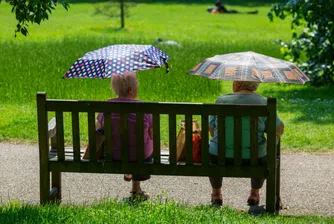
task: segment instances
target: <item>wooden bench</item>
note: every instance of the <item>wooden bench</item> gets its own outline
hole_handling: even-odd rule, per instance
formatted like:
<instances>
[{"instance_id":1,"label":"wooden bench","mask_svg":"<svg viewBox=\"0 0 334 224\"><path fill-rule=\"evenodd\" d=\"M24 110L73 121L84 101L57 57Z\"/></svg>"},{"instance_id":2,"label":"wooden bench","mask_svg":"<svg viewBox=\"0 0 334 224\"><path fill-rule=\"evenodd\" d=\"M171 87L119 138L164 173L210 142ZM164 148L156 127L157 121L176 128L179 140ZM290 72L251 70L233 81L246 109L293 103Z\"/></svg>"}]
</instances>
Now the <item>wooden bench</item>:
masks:
<instances>
[{"instance_id":1,"label":"wooden bench","mask_svg":"<svg viewBox=\"0 0 334 224\"><path fill-rule=\"evenodd\" d=\"M276 99L269 97L267 105L225 105L207 104L143 102L143 103L92 101L62 100L46 99L46 93L37 93L38 130L39 136L40 170L40 202L44 203L61 200L61 172L106 173L122 174L129 173L160 175L197 176L217 176L242 178L257 177L263 177L267 179L266 200L266 212L278 214L280 203L280 146L276 147ZM111 120L109 116L111 112L121 114L120 132L122 149L128 148L127 123L127 113L136 113L136 130L138 134L136 140L138 162L129 164L127 160L128 156L128 150L122 150L122 162L111 161ZM215 165L210 164L208 158L208 144L209 140L208 127L208 115L218 115L219 151L219 163ZM153 144L154 148L153 163L149 164L144 163L144 155L143 118L144 114L153 114ZM241 116L249 116L251 131L251 165L243 165L241 155ZM263 165L258 164L258 145L257 141L258 117L267 117L268 121L267 140L267 164ZM105 113L105 135L106 155L104 160L96 160L95 156L96 146L96 133L95 126L97 112ZM192 160L192 122L194 115L198 118L201 125L202 135L202 164L194 164ZM225 164L225 116L234 116L234 165ZM183 115L185 120L186 134L186 158L184 163L177 163L176 158L176 140L178 119L177 115ZM88 118L88 142L91 147L89 160L81 160L79 120L79 114L86 113ZM161 153L160 115L168 116L169 155ZM71 149L64 147L64 112L71 114L72 140L72 145ZM49 131L48 124L48 112L55 113L56 119L51 122ZM53 147L49 147L50 138ZM51 174L51 187L50 184L50 172Z\"/></svg>"}]
</instances>

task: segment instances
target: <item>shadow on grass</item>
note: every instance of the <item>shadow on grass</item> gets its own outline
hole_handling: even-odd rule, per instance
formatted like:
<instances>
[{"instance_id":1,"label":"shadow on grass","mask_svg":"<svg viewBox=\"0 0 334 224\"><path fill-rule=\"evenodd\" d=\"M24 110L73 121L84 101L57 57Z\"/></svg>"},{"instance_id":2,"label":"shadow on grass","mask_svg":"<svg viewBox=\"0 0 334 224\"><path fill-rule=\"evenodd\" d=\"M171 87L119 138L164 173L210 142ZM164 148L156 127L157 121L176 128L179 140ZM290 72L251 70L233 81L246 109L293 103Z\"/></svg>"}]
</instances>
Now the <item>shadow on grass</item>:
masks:
<instances>
[{"instance_id":1,"label":"shadow on grass","mask_svg":"<svg viewBox=\"0 0 334 224\"><path fill-rule=\"evenodd\" d=\"M325 87L317 88L309 86L290 86L284 87L283 84L278 88L264 88L261 93L262 94L267 97L271 96L277 98L278 102L278 111L286 113L293 113L297 116L292 120L293 123L306 122L311 122L316 124L325 125L334 123L334 118L333 114L334 108L334 86L330 87Z\"/></svg>"},{"instance_id":2,"label":"shadow on grass","mask_svg":"<svg viewBox=\"0 0 334 224\"><path fill-rule=\"evenodd\" d=\"M216 0L195 0L191 1L187 0L124 0L124 2L144 3L149 4L190 4L201 4L214 7L215 1ZM247 1L243 0L230 0L226 1L222 0L223 4L230 5L235 5L248 7L261 6L267 6L272 4L274 2L271 0L251 0ZM106 2L109 0L69 0L68 2L73 4L76 3L99 3Z\"/></svg>"},{"instance_id":3,"label":"shadow on grass","mask_svg":"<svg viewBox=\"0 0 334 224\"><path fill-rule=\"evenodd\" d=\"M7 207L0 210L0 223L22 223L23 220L32 220L36 222L37 223L41 223L40 216L40 209L37 207L35 207L25 204L21 206L19 202L12 201L10 206L7 206Z\"/></svg>"}]
</instances>

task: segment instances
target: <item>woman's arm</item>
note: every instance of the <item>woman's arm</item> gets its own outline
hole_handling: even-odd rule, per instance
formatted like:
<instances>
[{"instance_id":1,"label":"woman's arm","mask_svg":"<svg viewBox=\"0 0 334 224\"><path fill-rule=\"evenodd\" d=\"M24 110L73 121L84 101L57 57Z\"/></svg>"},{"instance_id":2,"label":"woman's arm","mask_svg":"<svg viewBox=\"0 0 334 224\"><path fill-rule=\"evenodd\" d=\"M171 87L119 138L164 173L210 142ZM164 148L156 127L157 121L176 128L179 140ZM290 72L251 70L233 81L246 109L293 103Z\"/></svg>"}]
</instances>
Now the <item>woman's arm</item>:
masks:
<instances>
[{"instance_id":1,"label":"woman's arm","mask_svg":"<svg viewBox=\"0 0 334 224\"><path fill-rule=\"evenodd\" d=\"M98 120L96 123L96 130L103 130L104 128L104 127Z\"/></svg>"},{"instance_id":2,"label":"woman's arm","mask_svg":"<svg viewBox=\"0 0 334 224\"><path fill-rule=\"evenodd\" d=\"M284 123L282 122L278 125L280 126L277 126L276 130L276 134L279 136L281 136L284 132Z\"/></svg>"},{"instance_id":3,"label":"woman's arm","mask_svg":"<svg viewBox=\"0 0 334 224\"><path fill-rule=\"evenodd\" d=\"M214 129L210 127L209 128L209 132L211 137L215 136L214 135Z\"/></svg>"}]
</instances>

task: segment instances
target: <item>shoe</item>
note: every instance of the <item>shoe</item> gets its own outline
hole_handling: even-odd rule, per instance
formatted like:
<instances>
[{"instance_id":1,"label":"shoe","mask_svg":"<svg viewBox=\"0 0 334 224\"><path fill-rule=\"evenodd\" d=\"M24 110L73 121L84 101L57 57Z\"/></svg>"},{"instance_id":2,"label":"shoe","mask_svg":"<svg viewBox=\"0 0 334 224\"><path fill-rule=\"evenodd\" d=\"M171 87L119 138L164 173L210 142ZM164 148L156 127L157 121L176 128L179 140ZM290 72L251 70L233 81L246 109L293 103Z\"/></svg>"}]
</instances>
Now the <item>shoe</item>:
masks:
<instances>
[{"instance_id":1,"label":"shoe","mask_svg":"<svg viewBox=\"0 0 334 224\"><path fill-rule=\"evenodd\" d=\"M130 182L132 179L132 175L130 174L124 174L124 180L128 182Z\"/></svg>"},{"instance_id":2,"label":"shoe","mask_svg":"<svg viewBox=\"0 0 334 224\"><path fill-rule=\"evenodd\" d=\"M250 196L248 198L247 203L249 206L258 205L260 200L260 196L257 192L257 194L255 193L250 193Z\"/></svg>"},{"instance_id":3,"label":"shoe","mask_svg":"<svg viewBox=\"0 0 334 224\"><path fill-rule=\"evenodd\" d=\"M218 194L211 194L211 206L214 207L221 207L223 204L222 194L220 193ZM215 198L217 199L212 199Z\"/></svg>"},{"instance_id":4,"label":"shoe","mask_svg":"<svg viewBox=\"0 0 334 224\"><path fill-rule=\"evenodd\" d=\"M135 191L131 191L130 194L131 194L130 198L133 199L137 200L144 201L149 199L150 195L144 191L137 192Z\"/></svg>"}]
</instances>

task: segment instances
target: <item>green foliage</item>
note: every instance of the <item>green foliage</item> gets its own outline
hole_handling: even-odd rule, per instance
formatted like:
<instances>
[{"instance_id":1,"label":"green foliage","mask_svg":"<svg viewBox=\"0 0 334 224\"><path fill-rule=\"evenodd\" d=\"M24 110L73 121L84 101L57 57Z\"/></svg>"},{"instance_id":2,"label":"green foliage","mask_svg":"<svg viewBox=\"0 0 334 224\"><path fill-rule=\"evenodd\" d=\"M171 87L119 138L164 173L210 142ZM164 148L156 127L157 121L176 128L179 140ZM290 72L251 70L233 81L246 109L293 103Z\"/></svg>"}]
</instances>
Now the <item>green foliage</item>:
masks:
<instances>
[{"instance_id":1,"label":"green foliage","mask_svg":"<svg viewBox=\"0 0 334 224\"><path fill-rule=\"evenodd\" d=\"M69 4L64 0L4 0L12 6L11 12L15 14L15 17L18 22L16 27L15 34L15 38L17 33L22 33L25 37L28 33L29 22L39 24L44 20L48 20L50 15L59 2L67 11Z\"/></svg>"},{"instance_id":2,"label":"green foliage","mask_svg":"<svg viewBox=\"0 0 334 224\"><path fill-rule=\"evenodd\" d=\"M292 40L289 44L283 41L279 41L282 46L282 51L285 58L290 59L298 64L302 70L306 71L313 85L334 85L334 12L334 0L314 0L310 1L304 0L291 0L285 4L280 3L273 5L268 15L271 21L273 21L274 15L283 20L290 14L293 18L291 22ZM308 59L304 60L304 55Z\"/></svg>"}]
</instances>

